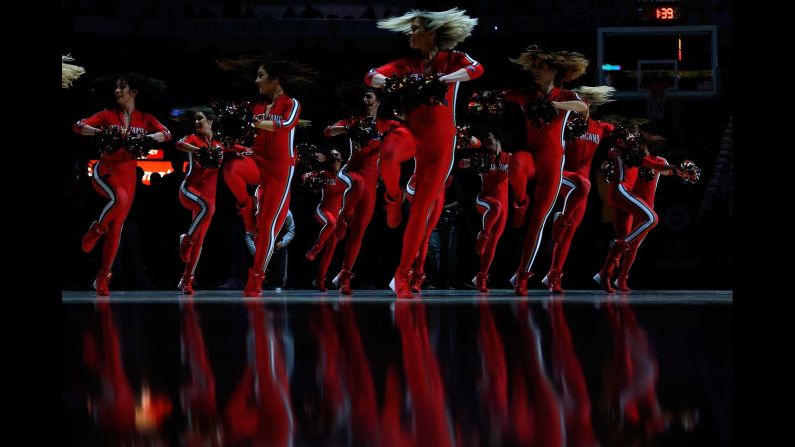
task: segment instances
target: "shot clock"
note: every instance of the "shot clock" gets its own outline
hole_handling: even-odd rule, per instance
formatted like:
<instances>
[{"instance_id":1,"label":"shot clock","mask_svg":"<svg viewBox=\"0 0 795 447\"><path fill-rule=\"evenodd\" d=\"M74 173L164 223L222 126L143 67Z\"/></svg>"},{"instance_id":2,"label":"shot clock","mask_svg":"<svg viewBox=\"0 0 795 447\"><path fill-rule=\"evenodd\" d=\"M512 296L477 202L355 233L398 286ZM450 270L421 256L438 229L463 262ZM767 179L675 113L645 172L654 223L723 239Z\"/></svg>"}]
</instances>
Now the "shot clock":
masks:
<instances>
[{"instance_id":1,"label":"shot clock","mask_svg":"<svg viewBox=\"0 0 795 447\"><path fill-rule=\"evenodd\" d=\"M638 21L664 24L667 23L675 23L683 19L685 11L685 0L635 0L635 15Z\"/></svg>"}]
</instances>

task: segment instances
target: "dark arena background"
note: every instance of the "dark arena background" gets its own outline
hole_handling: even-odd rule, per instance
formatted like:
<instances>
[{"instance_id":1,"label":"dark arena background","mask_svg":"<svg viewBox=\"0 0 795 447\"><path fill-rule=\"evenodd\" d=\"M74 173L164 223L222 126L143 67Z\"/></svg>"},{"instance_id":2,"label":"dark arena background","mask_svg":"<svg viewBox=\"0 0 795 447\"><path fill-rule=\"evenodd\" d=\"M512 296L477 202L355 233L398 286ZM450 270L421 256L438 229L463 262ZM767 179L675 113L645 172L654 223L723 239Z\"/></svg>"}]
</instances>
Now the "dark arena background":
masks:
<instances>
[{"instance_id":1,"label":"dark arena background","mask_svg":"<svg viewBox=\"0 0 795 447\"><path fill-rule=\"evenodd\" d=\"M732 413L733 187L732 4L730 0L557 0L314 2L213 0L62 0L59 48L86 72L60 93L60 149L57 153L62 304L62 445L75 446L630 446L732 446ZM479 21L471 36L456 46L484 66L484 76L460 84L455 113L464 123L473 92L522 88L533 85L533 75L511 62L529 46L580 52L590 61L586 74L563 87L612 85L615 99L592 114L597 119L616 115L647 120L645 129L666 138L653 152L674 164L691 159L701 170L700 181L688 185L673 176L661 178L653 207L660 220L643 241L630 275L631 293L607 293L591 278L600 271L615 235L599 160L593 162L586 212L571 244L561 294L551 294L542 282L552 259L552 216L547 220L526 297L515 296L511 282L522 251L526 228L513 228L510 214L490 269L489 293L480 293L472 282L481 264L475 246L483 220L474 205L482 184L476 171L460 167L458 153L452 170L459 212L446 214L431 241L422 293L400 300L388 286L398 265L411 203L403 203L403 221L397 229L387 226L383 184L379 181L375 209L354 268L353 296L341 295L331 281L342 266L344 241L337 244L323 292L317 290L317 262L305 259L322 226L314 216L321 196L300 183L307 169L298 165L290 187L295 236L285 249L286 279L269 270L260 299L242 297L251 260L235 200L219 174L215 210L195 273L195 295L185 295L176 287L183 272L179 238L191 224L191 214L177 199L189 159L174 143L194 130L173 119L173 111L218 101L242 101L256 98L255 71L244 76L219 69L217 59L265 54L309 65L318 73L316 85L289 94L302 102L300 118L312 124L295 129L295 142L337 149L346 161L351 150L346 136L323 137L324 127L357 113L367 71L413 53L406 36L377 28L377 21L418 9L441 11L455 6ZM92 186L93 167L101 155L91 138L74 133L75 122L113 105L113 87L102 91L95 79L130 71L165 81L163 95L135 106L155 116L174 136L139 162L134 202L124 225L110 285L111 297L99 297L92 286L100 263L103 239L90 254L80 250L83 236L108 202ZM405 185L415 168L411 160L401 166L401 185Z\"/></svg>"}]
</instances>

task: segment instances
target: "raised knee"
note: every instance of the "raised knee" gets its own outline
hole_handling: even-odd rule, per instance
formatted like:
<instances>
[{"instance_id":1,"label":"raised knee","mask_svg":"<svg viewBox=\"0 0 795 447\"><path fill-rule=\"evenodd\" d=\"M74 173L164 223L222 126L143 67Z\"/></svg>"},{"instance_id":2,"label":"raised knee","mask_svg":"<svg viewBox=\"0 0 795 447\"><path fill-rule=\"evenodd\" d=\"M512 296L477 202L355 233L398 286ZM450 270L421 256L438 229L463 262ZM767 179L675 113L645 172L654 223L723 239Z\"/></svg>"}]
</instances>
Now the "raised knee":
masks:
<instances>
[{"instance_id":1,"label":"raised knee","mask_svg":"<svg viewBox=\"0 0 795 447\"><path fill-rule=\"evenodd\" d=\"M590 190L591 184L590 180L588 178L581 176L576 176L574 179L574 183L576 184L578 189L580 189L580 187L583 191L587 191Z\"/></svg>"},{"instance_id":2,"label":"raised knee","mask_svg":"<svg viewBox=\"0 0 795 447\"><path fill-rule=\"evenodd\" d=\"M659 219L657 213L652 210L651 213L651 221L650 228L653 228L657 226Z\"/></svg>"}]
</instances>

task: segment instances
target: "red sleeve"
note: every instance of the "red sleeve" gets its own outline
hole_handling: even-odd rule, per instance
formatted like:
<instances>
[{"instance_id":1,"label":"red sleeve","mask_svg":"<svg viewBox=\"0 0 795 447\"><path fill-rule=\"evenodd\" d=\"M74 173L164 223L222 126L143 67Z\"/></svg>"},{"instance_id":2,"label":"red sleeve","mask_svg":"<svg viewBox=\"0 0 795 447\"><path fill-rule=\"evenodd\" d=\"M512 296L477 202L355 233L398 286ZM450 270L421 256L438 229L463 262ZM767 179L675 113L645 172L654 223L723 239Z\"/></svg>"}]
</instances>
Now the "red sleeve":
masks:
<instances>
[{"instance_id":1,"label":"red sleeve","mask_svg":"<svg viewBox=\"0 0 795 447\"><path fill-rule=\"evenodd\" d=\"M467 53L456 51L451 53L454 69L451 71L456 71L462 68L466 69L469 72L470 80L476 79L483 75L484 71L482 64L470 57Z\"/></svg>"},{"instance_id":2,"label":"red sleeve","mask_svg":"<svg viewBox=\"0 0 795 447\"><path fill-rule=\"evenodd\" d=\"M601 123L602 129L602 138L609 137L613 133L615 129L614 125L610 123L603 122Z\"/></svg>"},{"instance_id":3,"label":"red sleeve","mask_svg":"<svg viewBox=\"0 0 795 447\"><path fill-rule=\"evenodd\" d=\"M394 61L380 67L372 69L366 74L365 78L365 82L368 86L372 86L372 80L375 74L381 74L387 77L397 74L402 73L405 69L406 64L404 59L399 59L401 60Z\"/></svg>"},{"instance_id":4,"label":"red sleeve","mask_svg":"<svg viewBox=\"0 0 795 447\"><path fill-rule=\"evenodd\" d=\"M201 140L194 134L189 134L184 137L177 142L176 145L178 148L182 146L187 143L196 147L202 147Z\"/></svg>"},{"instance_id":5,"label":"red sleeve","mask_svg":"<svg viewBox=\"0 0 795 447\"><path fill-rule=\"evenodd\" d=\"M276 116L272 117L275 125L276 131L293 129L298 124L301 109L300 104L297 99L291 98L287 110L280 116L282 117Z\"/></svg>"},{"instance_id":6,"label":"red sleeve","mask_svg":"<svg viewBox=\"0 0 795 447\"><path fill-rule=\"evenodd\" d=\"M79 120L73 127L74 132L79 133L83 127L87 125L93 127L98 128L102 128L107 127L108 123L106 118L107 116L107 110L99 111L90 117Z\"/></svg>"},{"instance_id":7,"label":"red sleeve","mask_svg":"<svg viewBox=\"0 0 795 447\"><path fill-rule=\"evenodd\" d=\"M643 159L642 165L649 168L660 171L670 170L669 165L664 158L648 155Z\"/></svg>"},{"instance_id":8,"label":"red sleeve","mask_svg":"<svg viewBox=\"0 0 795 447\"><path fill-rule=\"evenodd\" d=\"M193 145L194 144L191 137L194 135L190 134L185 136L179 140L177 142L175 145L178 149L183 147L185 144L189 144Z\"/></svg>"},{"instance_id":9,"label":"red sleeve","mask_svg":"<svg viewBox=\"0 0 795 447\"><path fill-rule=\"evenodd\" d=\"M170 131L162 124L151 114L145 114L146 119L145 120L147 131L154 131L154 133L161 132L165 135L165 141L170 141L172 138Z\"/></svg>"},{"instance_id":10,"label":"red sleeve","mask_svg":"<svg viewBox=\"0 0 795 447\"><path fill-rule=\"evenodd\" d=\"M355 120L352 118L347 118L342 120L341 120L329 126L325 129L324 130L324 136L327 137L331 137L329 130L330 127L342 127L349 126L353 124Z\"/></svg>"}]
</instances>

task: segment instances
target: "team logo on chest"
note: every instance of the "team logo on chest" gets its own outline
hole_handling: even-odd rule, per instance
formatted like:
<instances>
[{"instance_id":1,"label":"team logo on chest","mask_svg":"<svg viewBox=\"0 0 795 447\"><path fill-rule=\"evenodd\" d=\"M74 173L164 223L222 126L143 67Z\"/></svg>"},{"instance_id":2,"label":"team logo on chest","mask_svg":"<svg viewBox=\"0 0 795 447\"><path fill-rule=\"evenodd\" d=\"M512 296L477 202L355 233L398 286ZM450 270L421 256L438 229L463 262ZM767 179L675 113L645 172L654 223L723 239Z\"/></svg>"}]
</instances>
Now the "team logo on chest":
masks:
<instances>
[{"instance_id":1,"label":"team logo on chest","mask_svg":"<svg viewBox=\"0 0 795 447\"><path fill-rule=\"evenodd\" d=\"M586 133L579 137L579 139L583 140L590 141L596 144L599 144L600 140L600 135L589 132L586 132Z\"/></svg>"},{"instance_id":2,"label":"team logo on chest","mask_svg":"<svg viewBox=\"0 0 795 447\"><path fill-rule=\"evenodd\" d=\"M490 166L489 170L492 171L503 171L507 172L508 170L508 166L510 166L506 163L491 163Z\"/></svg>"}]
</instances>

